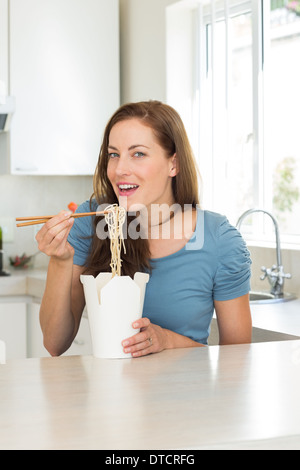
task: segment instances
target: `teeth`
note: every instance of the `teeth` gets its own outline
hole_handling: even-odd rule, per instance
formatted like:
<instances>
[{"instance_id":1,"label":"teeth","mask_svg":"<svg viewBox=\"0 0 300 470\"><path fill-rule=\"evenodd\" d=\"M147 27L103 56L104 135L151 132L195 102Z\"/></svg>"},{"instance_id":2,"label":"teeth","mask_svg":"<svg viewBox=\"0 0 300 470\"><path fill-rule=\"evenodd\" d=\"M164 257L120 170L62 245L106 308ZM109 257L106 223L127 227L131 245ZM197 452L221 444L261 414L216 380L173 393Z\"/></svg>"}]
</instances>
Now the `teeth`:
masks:
<instances>
[{"instance_id":1,"label":"teeth","mask_svg":"<svg viewBox=\"0 0 300 470\"><path fill-rule=\"evenodd\" d=\"M139 186L137 185L133 185L126 184L122 185L119 185L119 187L121 190L126 189L131 189L136 188Z\"/></svg>"}]
</instances>

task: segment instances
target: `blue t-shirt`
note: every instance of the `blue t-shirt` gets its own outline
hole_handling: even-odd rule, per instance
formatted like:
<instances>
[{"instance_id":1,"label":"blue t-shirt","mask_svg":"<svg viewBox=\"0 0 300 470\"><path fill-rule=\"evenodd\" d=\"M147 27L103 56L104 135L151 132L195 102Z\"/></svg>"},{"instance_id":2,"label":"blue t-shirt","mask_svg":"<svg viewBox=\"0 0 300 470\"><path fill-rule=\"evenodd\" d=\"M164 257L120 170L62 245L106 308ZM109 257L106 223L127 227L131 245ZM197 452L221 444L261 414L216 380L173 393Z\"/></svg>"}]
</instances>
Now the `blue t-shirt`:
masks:
<instances>
[{"instance_id":1,"label":"blue t-shirt","mask_svg":"<svg viewBox=\"0 0 300 470\"><path fill-rule=\"evenodd\" d=\"M230 225L226 217L213 212L198 209L196 229L193 236L183 248L177 252L168 256L150 260L153 268L146 290L143 315L149 318L151 322L190 338L202 344L207 344L214 307L214 300L230 300L246 294L250 291L251 263L250 256L245 243L238 230ZM93 231L92 219L88 217L75 219L68 240L75 250L74 264L84 265L90 248L91 240L89 236ZM86 212L90 210L88 200L78 208L77 212Z\"/></svg>"}]
</instances>

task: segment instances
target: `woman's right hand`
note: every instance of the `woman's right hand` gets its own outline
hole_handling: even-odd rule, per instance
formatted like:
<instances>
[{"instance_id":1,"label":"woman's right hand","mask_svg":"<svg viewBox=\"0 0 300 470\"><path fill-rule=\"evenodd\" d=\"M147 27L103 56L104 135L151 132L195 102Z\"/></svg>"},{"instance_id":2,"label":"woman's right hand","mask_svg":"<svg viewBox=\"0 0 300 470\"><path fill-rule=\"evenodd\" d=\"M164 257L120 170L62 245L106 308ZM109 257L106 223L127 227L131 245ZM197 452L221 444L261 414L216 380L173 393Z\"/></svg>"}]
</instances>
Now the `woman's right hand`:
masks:
<instances>
[{"instance_id":1,"label":"woman's right hand","mask_svg":"<svg viewBox=\"0 0 300 470\"><path fill-rule=\"evenodd\" d=\"M71 212L61 211L61 212L46 222L42 228L39 231L35 237L38 243L38 247L40 251L51 257L56 258L61 260L65 260L73 258L74 252L74 248L68 243L67 239L71 228L74 222L74 218L70 218Z\"/></svg>"}]
</instances>

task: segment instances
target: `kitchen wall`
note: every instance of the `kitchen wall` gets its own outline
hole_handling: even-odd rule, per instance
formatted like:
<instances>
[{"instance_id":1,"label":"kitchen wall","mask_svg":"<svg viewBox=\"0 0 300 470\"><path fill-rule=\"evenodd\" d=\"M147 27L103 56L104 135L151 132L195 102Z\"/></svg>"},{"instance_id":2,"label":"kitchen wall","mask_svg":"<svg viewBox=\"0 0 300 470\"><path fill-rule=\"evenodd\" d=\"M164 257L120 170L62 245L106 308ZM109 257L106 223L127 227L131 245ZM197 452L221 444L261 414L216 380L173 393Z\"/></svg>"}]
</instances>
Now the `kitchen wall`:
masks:
<instances>
[{"instance_id":1,"label":"kitchen wall","mask_svg":"<svg viewBox=\"0 0 300 470\"><path fill-rule=\"evenodd\" d=\"M69 202L73 201L79 204L89 198L92 193L92 177L86 176L28 176L0 175L0 219L4 218L12 224L14 236L14 242L4 243L4 264L7 269L8 257L23 254L21 253L32 254L37 251L37 244L35 240L35 226L16 228L14 219L19 216L26 216L50 214L54 214L58 212L62 209L66 209ZM46 255L41 254L35 258L35 266L40 267L47 265L48 259Z\"/></svg>"},{"instance_id":2,"label":"kitchen wall","mask_svg":"<svg viewBox=\"0 0 300 470\"><path fill-rule=\"evenodd\" d=\"M121 95L123 103L125 102L152 99L165 100L166 96L165 84L166 80L165 66L166 54L165 27L165 10L167 6L177 2L179 0L120 0L120 16L121 80Z\"/></svg>"}]
</instances>

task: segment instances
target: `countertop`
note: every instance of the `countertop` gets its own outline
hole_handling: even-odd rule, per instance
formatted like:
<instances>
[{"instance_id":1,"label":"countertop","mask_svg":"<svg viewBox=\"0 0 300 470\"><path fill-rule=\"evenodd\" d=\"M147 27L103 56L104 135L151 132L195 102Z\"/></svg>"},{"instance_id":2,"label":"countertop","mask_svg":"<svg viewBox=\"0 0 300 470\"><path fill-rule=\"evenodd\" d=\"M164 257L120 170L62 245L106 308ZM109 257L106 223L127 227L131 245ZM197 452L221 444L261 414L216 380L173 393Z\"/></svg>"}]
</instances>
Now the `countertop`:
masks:
<instances>
[{"instance_id":1,"label":"countertop","mask_svg":"<svg viewBox=\"0 0 300 470\"><path fill-rule=\"evenodd\" d=\"M0 366L0 449L188 449L197 449L300 448L300 409L299 405L300 387L300 340L291 341L169 350L137 359L97 359L91 356L75 356L7 361L6 365Z\"/></svg>"},{"instance_id":2,"label":"countertop","mask_svg":"<svg viewBox=\"0 0 300 470\"><path fill-rule=\"evenodd\" d=\"M292 335L300 336L300 299L290 301L286 302L260 305L259 304L251 305L252 322L254 327Z\"/></svg>"},{"instance_id":3,"label":"countertop","mask_svg":"<svg viewBox=\"0 0 300 470\"><path fill-rule=\"evenodd\" d=\"M47 268L41 269L27 268L29 269L15 269L7 270L12 274L9 276L0 277L0 297L11 296L22 296L27 295L36 297L41 298L44 291L47 274Z\"/></svg>"}]
</instances>

